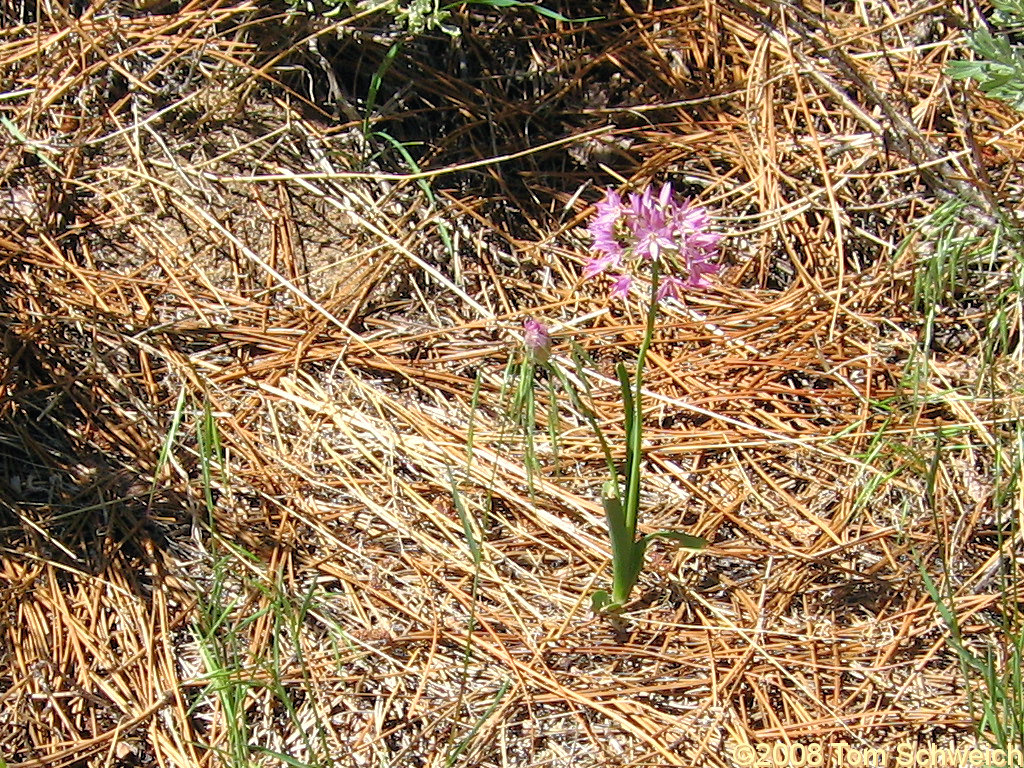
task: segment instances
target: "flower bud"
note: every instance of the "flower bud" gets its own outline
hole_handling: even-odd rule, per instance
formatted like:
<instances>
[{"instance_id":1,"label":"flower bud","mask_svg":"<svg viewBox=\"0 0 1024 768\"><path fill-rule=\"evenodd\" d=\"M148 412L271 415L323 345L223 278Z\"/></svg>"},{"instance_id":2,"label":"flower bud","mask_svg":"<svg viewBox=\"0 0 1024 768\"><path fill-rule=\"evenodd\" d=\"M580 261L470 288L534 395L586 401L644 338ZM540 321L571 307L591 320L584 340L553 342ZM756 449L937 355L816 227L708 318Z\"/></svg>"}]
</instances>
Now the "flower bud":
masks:
<instances>
[{"instance_id":1,"label":"flower bud","mask_svg":"<svg viewBox=\"0 0 1024 768\"><path fill-rule=\"evenodd\" d=\"M527 349L536 361L545 363L549 356L551 344L549 330L545 325L531 318L526 318L524 322L524 340Z\"/></svg>"}]
</instances>

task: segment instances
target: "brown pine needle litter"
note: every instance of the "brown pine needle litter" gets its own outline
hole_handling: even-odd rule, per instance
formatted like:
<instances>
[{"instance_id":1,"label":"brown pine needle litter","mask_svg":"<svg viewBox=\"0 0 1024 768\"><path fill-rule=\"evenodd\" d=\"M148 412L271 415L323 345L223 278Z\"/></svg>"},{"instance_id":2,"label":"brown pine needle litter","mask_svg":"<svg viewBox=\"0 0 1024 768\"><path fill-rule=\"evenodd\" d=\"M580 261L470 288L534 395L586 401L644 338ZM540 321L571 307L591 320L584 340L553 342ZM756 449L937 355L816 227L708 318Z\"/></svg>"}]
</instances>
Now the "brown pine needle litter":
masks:
<instances>
[{"instance_id":1,"label":"brown pine needle litter","mask_svg":"<svg viewBox=\"0 0 1024 768\"><path fill-rule=\"evenodd\" d=\"M330 21L269 2L0 3L0 765L10 768L92 766L736 766L737 744L952 744L974 738L968 682L921 571L948 597L967 648L999 650L998 616L1017 596L1003 577L1019 512L1020 302L992 303L1012 287L1015 262L999 249L928 305L917 286L935 248L936 216L957 204L952 239L985 238L1001 208L1020 208L1020 116L943 72L976 18L945 2L546 2L567 16L605 18L572 25L524 9L456 8L457 40L435 31L408 41L390 69L381 68L394 37L380 15ZM634 599L618 621L592 615L588 597L609 580L609 550L599 498L604 460L586 421L562 402L558 451L541 439L541 475L528 477L521 438L504 418L511 384L502 379L525 315L552 321L555 354L568 361L574 343L595 359L594 412L622 458L622 417L613 365L636 354L643 313L607 299L607 286L580 278L589 243L584 226L605 187L667 181L710 208L725 239L715 289L689 293L663 316L649 360L643 529L682 529L712 542L701 554L654 545ZM372 111L366 97L376 71L384 72ZM1007 343L989 344L996 321Z\"/></svg>"}]
</instances>

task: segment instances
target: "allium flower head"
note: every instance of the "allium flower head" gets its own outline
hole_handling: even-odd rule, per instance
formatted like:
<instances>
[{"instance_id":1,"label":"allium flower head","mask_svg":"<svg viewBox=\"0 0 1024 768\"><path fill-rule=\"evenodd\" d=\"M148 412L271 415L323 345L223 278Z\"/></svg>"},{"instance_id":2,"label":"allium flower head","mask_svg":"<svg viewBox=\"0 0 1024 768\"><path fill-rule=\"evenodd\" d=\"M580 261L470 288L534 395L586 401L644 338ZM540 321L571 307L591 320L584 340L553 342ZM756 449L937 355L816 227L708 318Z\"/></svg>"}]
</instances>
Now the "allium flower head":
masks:
<instances>
[{"instance_id":1,"label":"allium flower head","mask_svg":"<svg viewBox=\"0 0 1024 768\"><path fill-rule=\"evenodd\" d=\"M594 255L585 265L583 275L589 279L610 270L623 270L623 274L613 277L612 297L625 298L628 294L632 279L627 270L646 262L658 261L660 277L657 299L676 297L686 288L703 288L712 285L703 276L718 272L719 266L712 261L717 255L720 235L710 231L710 218L707 209L676 200L671 184L665 182L657 192L650 186L642 192L629 194L626 204L616 191L608 189L604 199L597 204L597 212L589 225Z\"/></svg>"},{"instance_id":2,"label":"allium flower head","mask_svg":"<svg viewBox=\"0 0 1024 768\"><path fill-rule=\"evenodd\" d=\"M548 328L542 323L532 318L525 318L524 323L524 343L529 353L539 362L546 362L550 353L550 334Z\"/></svg>"}]
</instances>

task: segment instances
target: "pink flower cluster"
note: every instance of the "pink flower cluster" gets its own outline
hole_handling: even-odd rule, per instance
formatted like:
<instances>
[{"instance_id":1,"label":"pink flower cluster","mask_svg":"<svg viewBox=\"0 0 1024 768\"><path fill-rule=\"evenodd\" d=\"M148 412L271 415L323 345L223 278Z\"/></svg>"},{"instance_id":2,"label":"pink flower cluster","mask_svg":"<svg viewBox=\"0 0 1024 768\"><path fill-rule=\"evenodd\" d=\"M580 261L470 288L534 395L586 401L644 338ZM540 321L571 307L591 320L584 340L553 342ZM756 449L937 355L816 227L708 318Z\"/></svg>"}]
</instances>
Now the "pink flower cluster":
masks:
<instances>
[{"instance_id":1,"label":"pink flower cluster","mask_svg":"<svg viewBox=\"0 0 1024 768\"><path fill-rule=\"evenodd\" d=\"M720 235L709 230L710 220L707 210L675 199L671 184L665 182L656 198L650 186L641 194L630 194L626 203L616 191L609 189L604 199L597 204L597 212L589 227L595 256L586 263L583 274L587 280L611 270L620 273L609 275L613 281L611 296L622 299L628 295L633 279L627 267L642 261L658 261L661 274L657 295L659 301L668 297L677 297L682 290L689 288L704 288L711 285L703 276L716 273L720 266L711 262L717 254ZM670 266L685 274L685 280L670 272Z\"/></svg>"}]
</instances>

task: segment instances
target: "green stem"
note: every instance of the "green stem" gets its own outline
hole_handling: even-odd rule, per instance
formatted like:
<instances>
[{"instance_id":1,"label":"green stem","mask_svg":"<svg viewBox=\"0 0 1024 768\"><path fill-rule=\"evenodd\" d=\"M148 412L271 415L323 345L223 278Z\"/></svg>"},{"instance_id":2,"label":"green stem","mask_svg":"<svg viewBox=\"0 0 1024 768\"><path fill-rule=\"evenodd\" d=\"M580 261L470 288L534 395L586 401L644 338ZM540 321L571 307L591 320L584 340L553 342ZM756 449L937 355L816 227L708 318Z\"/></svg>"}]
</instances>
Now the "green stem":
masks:
<instances>
[{"instance_id":1,"label":"green stem","mask_svg":"<svg viewBox=\"0 0 1024 768\"><path fill-rule=\"evenodd\" d=\"M625 524L625 517L620 499L617 494L617 481L612 480L605 483L602 499L608 525L613 557L612 569L613 573L611 605L620 606L626 602L639 574L642 562L643 550Z\"/></svg>"},{"instance_id":2,"label":"green stem","mask_svg":"<svg viewBox=\"0 0 1024 768\"><path fill-rule=\"evenodd\" d=\"M627 449L627 472L624 508L614 492L617 487L617 480L606 484L603 502L609 527L613 552L613 582L611 605L620 607L627 601L642 568L647 540L636 541L636 531L639 503L640 473L642 454L643 419L642 398L643 376L647 354L651 345L657 313L657 294L659 278L658 261L652 264L652 285L644 336L638 353L635 377L635 392L631 395L624 371L620 371L626 415ZM632 408L628 407L632 399Z\"/></svg>"},{"instance_id":3,"label":"green stem","mask_svg":"<svg viewBox=\"0 0 1024 768\"><path fill-rule=\"evenodd\" d=\"M642 426L643 416L642 397L643 375L647 354L652 341L658 306L657 295L659 280L659 264L656 259L652 261L651 293L647 316L645 332L637 358L633 418L632 428L629 432L630 441L627 452L629 474L627 480L625 522L630 534L635 537L639 501L640 479L640 469L642 454Z\"/></svg>"}]
</instances>

